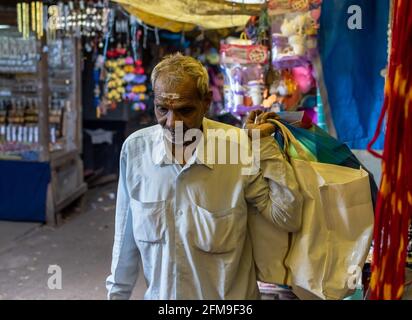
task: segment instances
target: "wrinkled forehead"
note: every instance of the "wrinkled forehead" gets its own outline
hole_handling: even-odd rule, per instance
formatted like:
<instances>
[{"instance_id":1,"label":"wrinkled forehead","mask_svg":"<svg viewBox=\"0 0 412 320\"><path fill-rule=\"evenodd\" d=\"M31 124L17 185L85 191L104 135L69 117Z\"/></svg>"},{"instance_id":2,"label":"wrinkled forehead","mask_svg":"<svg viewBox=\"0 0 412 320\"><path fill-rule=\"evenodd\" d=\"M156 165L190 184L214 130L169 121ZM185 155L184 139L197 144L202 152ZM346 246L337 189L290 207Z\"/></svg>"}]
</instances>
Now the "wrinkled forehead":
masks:
<instances>
[{"instance_id":1,"label":"wrinkled forehead","mask_svg":"<svg viewBox=\"0 0 412 320\"><path fill-rule=\"evenodd\" d=\"M188 101L199 100L199 96L197 87L195 82L189 76L179 79L172 77L168 78L167 74L158 78L155 83L154 90L154 97L156 103L170 102L183 102Z\"/></svg>"}]
</instances>

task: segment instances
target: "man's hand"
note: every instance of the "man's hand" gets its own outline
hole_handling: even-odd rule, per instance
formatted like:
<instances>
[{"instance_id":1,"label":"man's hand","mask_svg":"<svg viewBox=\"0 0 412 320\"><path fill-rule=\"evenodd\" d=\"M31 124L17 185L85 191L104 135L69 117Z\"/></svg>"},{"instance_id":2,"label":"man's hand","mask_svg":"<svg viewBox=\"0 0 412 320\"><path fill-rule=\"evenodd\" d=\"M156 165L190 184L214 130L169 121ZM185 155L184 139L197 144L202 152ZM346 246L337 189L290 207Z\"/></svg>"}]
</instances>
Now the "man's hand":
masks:
<instances>
[{"instance_id":1,"label":"man's hand","mask_svg":"<svg viewBox=\"0 0 412 320\"><path fill-rule=\"evenodd\" d=\"M271 136L276 130L276 127L271 123L266 120L271 119L279 119L279 117L276 113L272 112L264 112L260 110L256 110L251 112L247 119L245 124L245 128L248 129L248 133L251 138L252 131L250 130L255 129L260 130L260 137L262 138Z\"/></svg>"}]
</instances>

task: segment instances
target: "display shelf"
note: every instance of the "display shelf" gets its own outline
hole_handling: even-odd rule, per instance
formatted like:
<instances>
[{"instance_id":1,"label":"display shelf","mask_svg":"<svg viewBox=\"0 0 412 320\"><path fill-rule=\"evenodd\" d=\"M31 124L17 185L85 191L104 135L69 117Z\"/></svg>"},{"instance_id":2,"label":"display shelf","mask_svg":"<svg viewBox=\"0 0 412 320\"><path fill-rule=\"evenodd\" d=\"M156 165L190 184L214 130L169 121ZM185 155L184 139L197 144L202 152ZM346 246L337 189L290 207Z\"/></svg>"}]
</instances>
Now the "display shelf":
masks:
<instances>
[{"instance_id":1,"label":"display shelf","mask_svg":"<svg viewBox=\"0 0 412 320\"><path fill-rule=\"evenodd\" d=\"M0 159L13 160L21 160L22 166L28 161L49 163L51 180L47 189L46 210L45 214L47 223L57 223L59 212L66 206L82 195L87 189L83 176L83 165L80 155L82 150L81 123L82 112L81 99L81 45L79 40L72 38L55 39L47 41L45 36L40 41L33 37L23 40L15 30L0 30L0 38L8 44L8 48L0 49ZM27 57L31 58L30 67L22 71L20 61L26 61ZM18 181L13 182L18 188ZM14 60L10 58L16 56Z\"/></svg>"}]
</instances>

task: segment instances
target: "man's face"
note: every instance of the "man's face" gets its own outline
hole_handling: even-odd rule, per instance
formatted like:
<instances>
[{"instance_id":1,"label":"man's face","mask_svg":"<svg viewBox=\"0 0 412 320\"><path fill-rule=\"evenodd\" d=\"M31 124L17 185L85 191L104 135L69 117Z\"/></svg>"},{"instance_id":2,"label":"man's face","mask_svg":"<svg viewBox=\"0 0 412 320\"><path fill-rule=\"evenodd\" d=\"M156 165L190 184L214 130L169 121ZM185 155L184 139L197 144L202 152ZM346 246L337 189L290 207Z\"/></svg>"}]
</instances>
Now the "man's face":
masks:
<instances>
[{"instance_id":1,"label":"man's face","mask_svg":"<svg viewBox=\"0 0 412 320\"><path fill-rule=\"evenodd\" d=\"M183 133L189 129L201 129L202 121L209 107L211 100L210 95L202 100L199 96L195 81L189 76L184 77L181 81L175 81L173 82L167 81L167 75L160 76L155 82L154 95L155 113L158 123L171 134L172 142L175 142L175 125L177 121L183 122Z\"/></svg>"}]
</instances>

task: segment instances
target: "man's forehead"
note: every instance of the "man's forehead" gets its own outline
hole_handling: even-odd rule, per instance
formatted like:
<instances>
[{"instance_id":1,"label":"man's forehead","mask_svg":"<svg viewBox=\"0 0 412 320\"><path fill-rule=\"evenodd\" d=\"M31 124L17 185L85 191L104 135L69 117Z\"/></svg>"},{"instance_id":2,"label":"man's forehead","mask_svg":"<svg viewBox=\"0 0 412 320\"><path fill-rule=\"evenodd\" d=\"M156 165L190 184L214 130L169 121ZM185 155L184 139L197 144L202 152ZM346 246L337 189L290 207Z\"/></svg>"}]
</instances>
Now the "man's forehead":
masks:
<instances>
[{"instance_id":1,"label":"man's forehead","mask_svg":"<svg viewBox=\"0 0 412 320\"><path fill-rule=\"evenodd\" d=\"M175 100L179 100L181 97L182 96L178 93L166 92L162 92L162 91L158 93L157 96L160 99Z\"/></svg>"},{"instance_id":2,"label":"man's forehead","mask_svg":"<svg viewBox=\"0 0 412 320\"><path fill-rule=\"evenodd\" d=\"M194 81L192 81L190 77L186 77L182 79L168 79L167 75L159 78L156 82L154 88L154 94L156 99L162 99L174 101L179 100L193 99L198 97L198 91Z\"/></svg>"},{"instance_id":3,"label":"man's forehead","mask_svg":"<svg viewBox=\"0 0 412 320\"><path fill-rule=\"evenodd\" d=\"M161 105L165 107L172 107L170 106L176 107L188 105L193 103L193 99L182 97L179 96L179 98L171 99L166 97L158 96L155 95L155 97L154 101L156 105Z\"/></svg>"}]
</instances>

